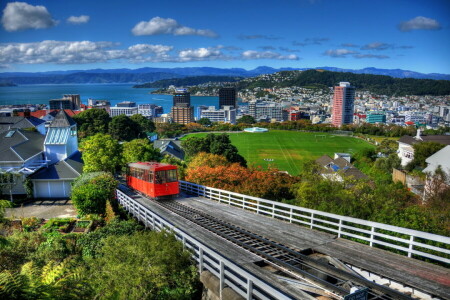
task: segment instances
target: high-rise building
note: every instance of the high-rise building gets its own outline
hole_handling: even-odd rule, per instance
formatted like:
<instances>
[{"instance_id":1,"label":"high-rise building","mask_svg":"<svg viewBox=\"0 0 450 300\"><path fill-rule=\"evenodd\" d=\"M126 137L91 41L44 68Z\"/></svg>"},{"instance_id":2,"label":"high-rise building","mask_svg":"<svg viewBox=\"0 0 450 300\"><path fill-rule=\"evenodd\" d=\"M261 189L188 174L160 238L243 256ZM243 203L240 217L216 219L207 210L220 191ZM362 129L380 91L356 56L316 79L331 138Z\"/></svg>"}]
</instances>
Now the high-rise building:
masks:
<instances>
[{"instance_id":1,"label":"high-rise building","mask_svg":"<svg viewBox=\"0 0 450 300\"><path fill-rule=\"evenodd\" d=\"M354 107L355 89L349 82L340 82L340 84L334 88L334 92L332 112L332 125L338 127L344 124L352 124L353 122Z\"/></svg>"},{"instance_id":2,"label":"high-rise building","mask_svg":"<svg viewBox=\"0 0 450 300\"><path fill-rule=\"evenodd\" d=\"M62 99L53 99L49 100L49 105L51 110L56 109L64 109L79 110L81 106L80 94L65 94Z\"/></svg>"},{"instance_id":3,"label":"high-rise building","mask_svg":"<svg viewBox=\"0 0 450 300\"><path fill-rule=\"evenodd\" d=\"M237 104L236 89L231 87L226 87L224 88L220 88L219 91L219 108L223 108L223 106L232 106L237 109Z\"/></svg>"},{"instance_id":4,"label":"high-rise building","mask_svg":"<svg viewBox=\"0 0 450 300\"><path fill-rule=\"evenodd\" d=\"M191 106L186 106L182 105L184 106L173 106L172 109L171 113L172 117L174 123L185 124L191 123L195 121L194 118L194 108Z\"/></svg>"},{"instance_id":5,"label":"high-rise building","mask_svg":"<svg viewBox=\"0 0 450 300\"><path fill-rule=\"evenodd\" d=\"M62 97L65 99L70 99L71 103L72 101L73 109L75 110L79 110L81 107L81 102L80 95L78 94L66 94Z\"/></svg>"},{"instance_id":6,"label":"high-rise building","mask_svg":"<svg viewBox=\"0 0 450 300\"><path fill-rule=\"evenodd\" d=\"M182 106L189 107L191 103L190 102L190 93L186 90L188 89L176 89L174 94L173 97L173 106Z\"/></svg>"}]
</instances>

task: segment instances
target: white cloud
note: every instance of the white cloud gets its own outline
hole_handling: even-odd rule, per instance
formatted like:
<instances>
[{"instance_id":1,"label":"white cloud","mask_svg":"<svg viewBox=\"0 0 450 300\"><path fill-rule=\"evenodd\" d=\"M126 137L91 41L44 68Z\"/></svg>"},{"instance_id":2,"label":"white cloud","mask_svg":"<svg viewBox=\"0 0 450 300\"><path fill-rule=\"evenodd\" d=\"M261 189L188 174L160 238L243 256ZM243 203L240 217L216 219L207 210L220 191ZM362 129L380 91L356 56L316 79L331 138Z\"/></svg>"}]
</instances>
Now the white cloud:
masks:
<instances>
[{"instance_id":1,"label":"white cloud","mask_svg":"<svg viewBox=\"0 0 450 300\"><path fill-rule=\"evenodd\" d=\"M148 21L149 22L142 21L135 25L131 32L135 35L159 35L163 34L182 35L194 35L210 37L217 37L216 33L210 30L206 29L196 29L180 25L175 19L168 18L155 17Z\"/></svg>"},{"instance_id":2,"label":"white cloud","mask_svg":"<svg viewBox=\"0 0 450 300\"><path fill-rule=\"evenodd\" d=\"M418 16L410 20L402 22L398 25L399 30L406 32L408 31L415 30L437 30L441 29L441 26L438 21L433 19L421 16Z\"/></svg>"},{"instance_id":3,"label":"white cloud","mask_svg":"<svg viewBox=\"0 0 450 300\"><path fill-rule=\"evenodd\" d=\"M2 22L4 29L11 32L16 31L30 29L40 29L54 27L57 23L57 21L53 20L50 14L44 6L35 6L28 4L24 2L9 2L3 11Z\"/></svg>"},{"instance_id":4,"label":"white cloud","mask_svg":"<svg viewBox=\"0 0 450 300\"><path fill-rule=\"evenodd\" d=\"M67 19L67 22L76 25L81 24L88 23L90 19L90 16L84 15L80 15L82 16L72 16Z\"/></svg>"},{"instance_id":5,"label":"white cloud","mask_svg":"<svg viewBox=\"0 0 450 300\"><path fill-rule=\"evenodd\" d=\"M199 48L197 49L188 49L180 51L178 57L181 62L194 61L216 60L219 59L227 59L223 53L217 48Z\"/></svg>"},{"instance_id":6,"label":"white cloud","mask_svg":"<svg viewBox=\"0 0 450 300\"><path fill-rule=\"evenodd\" d=\"M348 55L353 54L357 54L357 52L351 50L345 49L331 49L322 54L324 55L332 57L345 57Z\"/></svg>"},{"instance_id":7,"label":"white cloud","mask_svg":"<svg viewBox=\"0 0 450 300\"><path fill-rule=\"evenodd\" d=\"M104 62L113 60L122 59L133 62L165 61L170 59L168 52L172 50L172 46L161 45L139 44L131 46L125 49L113 49L120 44L109 42L75 41L73 42L45 40L47 41L31 43L22 43L0 44L0 64L42 64L46 63L63 64L82 64Z\"/></svg>"},{"instance_id":8,"label":"white cloud","mask_svg":"<svg viewBox=\"0 0 450 300\"><path fill-rule=\"evenodd\" d=\"M244 59L266 59L287 60L297 60L299 59L297 55L292 54L288 55L282 55L278 53L270 51L260 51L248 50L243 52L242 53L241 58Z\"/></svg>"}]
</instances>

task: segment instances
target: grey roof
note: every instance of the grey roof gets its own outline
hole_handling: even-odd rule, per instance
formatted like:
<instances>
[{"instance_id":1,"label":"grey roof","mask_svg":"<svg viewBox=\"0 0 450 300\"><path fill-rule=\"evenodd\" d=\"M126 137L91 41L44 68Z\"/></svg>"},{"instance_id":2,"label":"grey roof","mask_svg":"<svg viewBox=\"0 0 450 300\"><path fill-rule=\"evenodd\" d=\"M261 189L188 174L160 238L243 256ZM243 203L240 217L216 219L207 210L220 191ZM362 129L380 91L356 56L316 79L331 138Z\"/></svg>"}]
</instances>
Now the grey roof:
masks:
<instances>
[{"instance_id":1,"label":"grey roof","mask_svg":"<svg viewBox=\"0 0 450 300\"><path fill-rule=\"evenodd\" d=\"M351 177L352 177L355 179L366 179L369 177L363 173L358 169L353 167L352 167L343 171L344 176Z\"/></svg>"},{"instance_id":2,"label":"grey roof","mask_svg":"<svg viewBox=\"0 0 450 300\"><path fill-rule=\"evenodd\" d=\"M434 142L446 145L450 145L450 135L430 135L428 136L424 135L419 137L423 140L418 140L414 137L410 136L402 136L399 140L398 142L410 145L413 145L417 143L424 142Z\"/></svg>"},{"instance_id":3,"label":"grey roof","mask_svg":"<svg viewBox=\"0 0 450 300\"><path fill-rule=\"evenodd\" d=\"M44 151L43 143L45 137L37 132L32 132L26 131L19 129L14 129L0 133L0 162L13 161L18 162L22 162L33 156L38 154ZM14 132L10 137L6 137L10 131Z\"/></svg>"},{"instance_id":4,"label":"grey roof","mask_svg":"<svg viewBox=\"0 0 450 300\"><path fill-rule=\"evenodd\" d=\"M342 168L341 169L345 167L351 166L351 165L348 161L341 157L339 157L335 159L334 158L333 163L338 166L340 167L338 168Z\"/></svg>"},{"instance_id":5,"label":"grey roof","mask_svg":"<svg viewBox=\"0 0 450 300\"><path fill-rule=\"evenodd\" d=\"M48 168L43 168L38 171L30 176L29 178L37 180L49 180L68 179L72 180L77 178L82 172L82 166L83 164L81 158L81 153L77 151L75 154L63 161L60 161L47 167Z\"/></svg>"},{"instance_id":6,"label":"grey roof","mask_svg":"<svg viewBox=\"0 0 450 300\"><path fill-rule=\"evenodd\" d=\"M180 146L178 144L182 143L180 142L182 141L170 140L155 140L153 146L156 148L160 150L161 154L165 155L167 154L175 157L182 160L184 159L184 152Z\"/></svg>"},{"instance_id":7,"label":"grey roof","mask_svg":"<svg viewBox=\"0 0 450 300\"><path fill-rule=\"evenodd\" d=\"M333 159L327 155L324 155L315 160L318 164L324 167L330 163L334 162L333 161Z\"/></svg>"},{"instance_id":8,"label":"grey roof","mask_svg":"<svg viewBox=\"0 0 450 300\"><path fill-rule=\"evenodd\" d=\"M51 123L49 127L69 127L73 125L76 125L76 123L64 110L60 110L56 115L54 119Z\"/></svg>"},{"instance_id":9,"label":"grey roof","mask_svg":"<svg viewBox=\"0 0 450 300\"><path fill-rule=\"evenodd\" d=\"M15 116L11 117L0 117L0 132L1 132L14 128L33 128L43 123L45 123L46 122L42 120L35 117L28 117Z\"/></svg>"}]
</instances>

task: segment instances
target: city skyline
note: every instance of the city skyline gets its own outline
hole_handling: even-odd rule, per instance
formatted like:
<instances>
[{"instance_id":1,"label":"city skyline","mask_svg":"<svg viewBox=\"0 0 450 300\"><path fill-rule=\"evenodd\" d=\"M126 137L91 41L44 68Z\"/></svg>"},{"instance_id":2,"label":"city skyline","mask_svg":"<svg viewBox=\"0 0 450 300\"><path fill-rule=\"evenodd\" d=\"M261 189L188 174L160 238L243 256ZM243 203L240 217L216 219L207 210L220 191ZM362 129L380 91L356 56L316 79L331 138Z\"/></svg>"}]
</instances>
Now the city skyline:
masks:
<instances>
[{"instance_id":1,"label":"city skyline","mask_svg":"<svg viewBox=\"0 0 450 300\"><path fill-rule=\"evenodd\" d=\"M81 0L60 2L30 1L23 2L1 1L0 54L0 72L70 70L101 68L186 67L209 66L223 68L238 67L252 69L259 66L304 68L326 66L358 69L369 67L392 69L398 68L425 73L441 73L450 74L450 58L447 50L450 43L448 16L450 5L448 1L355 1L303 0L278 3L270 1L233 0L222 3L199 1L188 4L173 0L162 3L150 3L143 1L114 2Z\"/></svg>"}]
</instances>

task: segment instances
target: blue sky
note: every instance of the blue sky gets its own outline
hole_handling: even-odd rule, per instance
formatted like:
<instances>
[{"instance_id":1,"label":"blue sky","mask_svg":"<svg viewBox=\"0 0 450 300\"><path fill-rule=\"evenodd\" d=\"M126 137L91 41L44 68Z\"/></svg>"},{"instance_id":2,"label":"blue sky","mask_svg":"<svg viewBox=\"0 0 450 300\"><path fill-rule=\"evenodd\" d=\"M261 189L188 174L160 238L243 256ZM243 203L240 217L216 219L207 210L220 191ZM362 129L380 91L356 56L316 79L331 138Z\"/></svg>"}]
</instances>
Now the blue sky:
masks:
<instances>
[{"instance_id":1,"label":"blue sky","mask_svg":"<svg viewBox=\"0 0 450 300\"><path fill-rule=\"evenodd\" d=\"M285 67L314 67L327 66L356 69L372 67L393 69L397 68L426 73L450 73L450 0L277 0L177 1L173 0L153 1L56 0L16 2L0 0L1 19L0 36L0 72L23 71L77 70L99 68L181 67L202 66L252 69L258 66Z\"/></svg>"}]
</instances>

